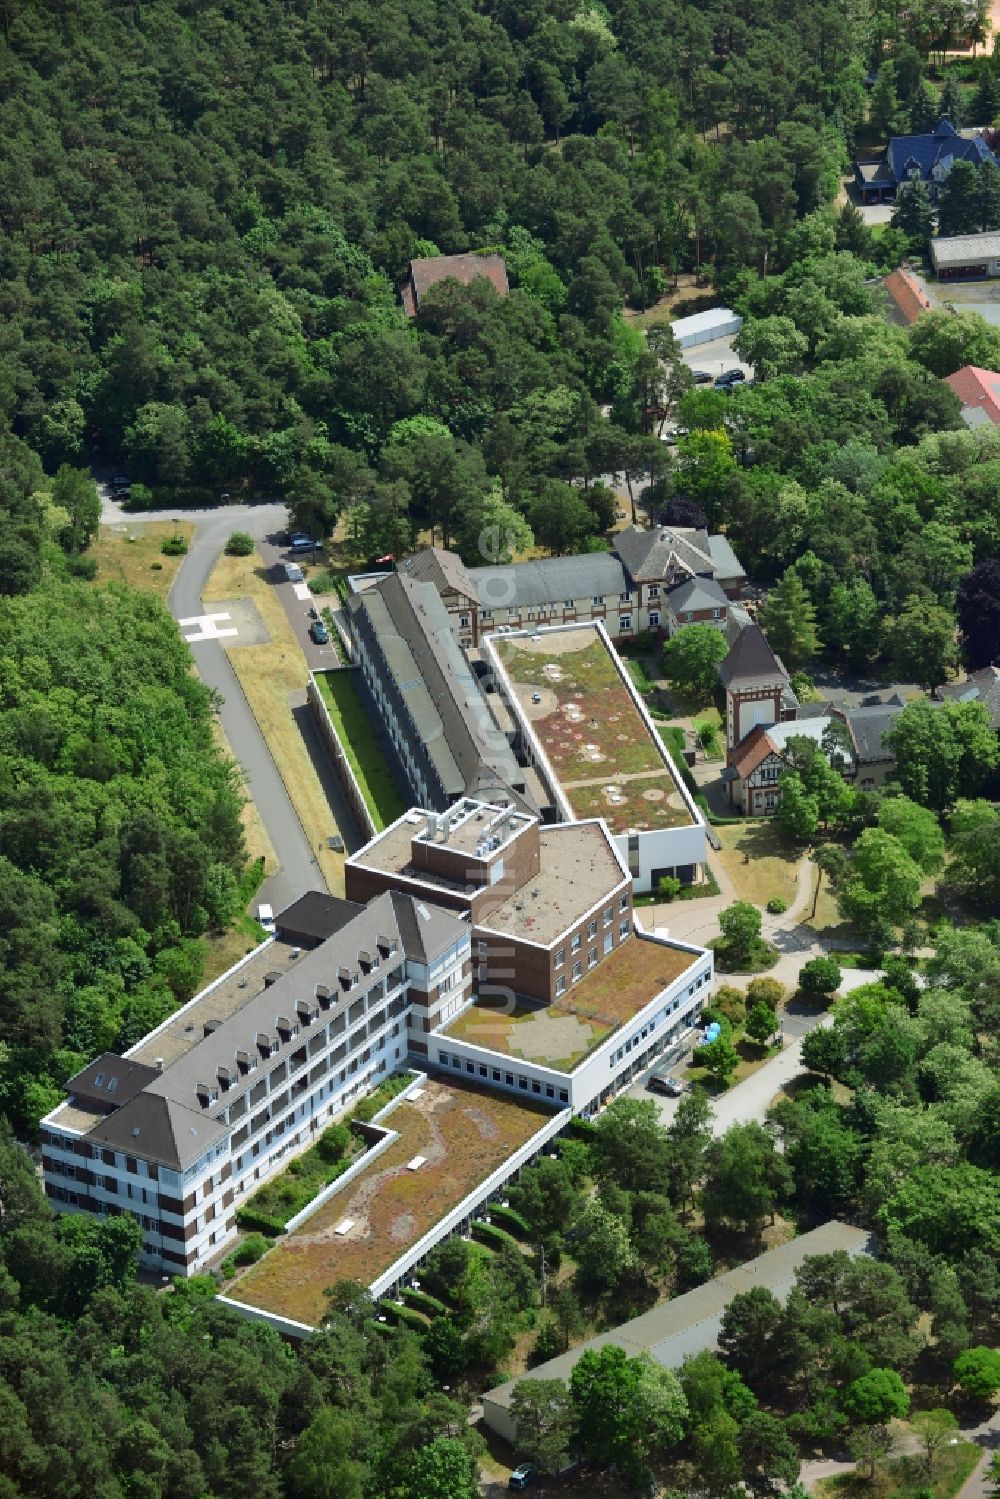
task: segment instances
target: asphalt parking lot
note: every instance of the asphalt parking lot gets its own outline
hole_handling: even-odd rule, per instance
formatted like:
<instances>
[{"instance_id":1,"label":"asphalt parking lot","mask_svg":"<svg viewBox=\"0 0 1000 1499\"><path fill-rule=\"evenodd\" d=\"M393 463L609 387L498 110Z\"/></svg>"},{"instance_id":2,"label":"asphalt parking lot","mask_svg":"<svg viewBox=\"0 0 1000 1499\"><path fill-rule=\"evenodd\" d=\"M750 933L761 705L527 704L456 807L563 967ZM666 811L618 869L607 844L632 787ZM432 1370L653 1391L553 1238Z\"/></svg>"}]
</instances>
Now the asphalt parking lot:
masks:
<instances>
[{"instance_id":1,"label":"asphalt parking lot","mask_svg":"<svg viewBox=\"0 0 1000 1499\"><path fill-rule=\"evenodd\" d=\"M703 371L711 375L713 380L726 371L733 369L742 369L748 380L753 378L753 368L739 359L733 350L732 341L734 334L704 343L683 351L683 361L689 368Z\"/></svg>"}]
</instances>

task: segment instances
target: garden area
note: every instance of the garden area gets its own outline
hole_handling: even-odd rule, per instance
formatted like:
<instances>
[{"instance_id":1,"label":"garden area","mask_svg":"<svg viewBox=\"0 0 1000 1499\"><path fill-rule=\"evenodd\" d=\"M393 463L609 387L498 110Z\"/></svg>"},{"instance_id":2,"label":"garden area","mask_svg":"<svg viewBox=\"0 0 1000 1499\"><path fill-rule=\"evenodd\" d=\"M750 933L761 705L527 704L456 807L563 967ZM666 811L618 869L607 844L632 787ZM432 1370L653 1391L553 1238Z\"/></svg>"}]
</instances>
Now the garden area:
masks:
<instances>
[{"instance_id":1,"label":"garden area","mask_svg":"<svg viewBox=\"0 0 1000 1499\"><path fill-rule=\"evenodd\" d=\"M405 811L406 806L372 725L370 717L358 693L352 669L330 672L316 672L315 678L324 703L329 712L376 829L381 831Z\"/></svg>"},{"instance_id":2,"label":"garden area","mask_svg":"<svg viewBox=\"0 0 1000 1499\"><path fill-rule=\"evenodd\" d=\"M326 1308L325 1289L346 1278L369 1284L469 1193L541 1129L552 1113L525 1101L480 1090L457 1079L429 1081L418 1095L411 1095L394 1110L387 1125L397 1136L359 1175L282 1240L230 1292L236 1299L314 1326L320 1322Z\"/></svg>"}]
</instances>

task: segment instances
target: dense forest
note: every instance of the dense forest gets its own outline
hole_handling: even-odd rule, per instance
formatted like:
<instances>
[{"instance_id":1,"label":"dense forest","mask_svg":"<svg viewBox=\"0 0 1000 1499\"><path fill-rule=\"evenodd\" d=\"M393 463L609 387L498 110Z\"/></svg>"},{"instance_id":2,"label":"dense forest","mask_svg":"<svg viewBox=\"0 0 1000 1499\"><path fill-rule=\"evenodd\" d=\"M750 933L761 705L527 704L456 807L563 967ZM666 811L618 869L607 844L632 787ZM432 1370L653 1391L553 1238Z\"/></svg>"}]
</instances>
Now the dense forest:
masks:
<instances>
[{"instance_id":1,"label":"dense forest","mask_svg":"<svg viewBox=\"0 0 1000 1499\"><path fill-rule=\"evenodd\" d=\"M136 505L257 494L288 496L294 523L325 536L345 511L360 554L402 550L425 527L475 560L487 527L503 549L603 547L617 502L600 477L623 470L645 514L725 529L752 576L771 586L762 618L788 667L893 668L926 687L1000 654L1000 438L964 428L943 377L967 362L1000 368L1000 335L976 317L928 314L911 330L888 324L874 277L926 243L928 216L919 202L877 238L834 196L866 117L889 133L962 102L929 77L928 57L956 39L956 7L719 0L487 0L391 9L381 0L2 0L0 52L0 1112L26 1135L80 1063L103 1047L125 1047L199 986L205 943L247 901L238 776L212 739L212 705L166 612L153 600L93 584L98 502L89 466L127 467ZM528 1342L534 1360L754 1253L775 1218L803 1227L834 1211L879 1231L883 1261L807 1266L786 1309L752 1292L729 1309L722 1350L670 1375L615 1358L587 1362L570 1386L523 1393L525 1440L544 1466L557 1466L581 1431L591 1452L638 1482L666 1470L680 1490L767 1495L795 1482L801 1452L843 1439L874 1463L915 1390L929 1469L954 1420L1000 1388L998 1251L997 931L936 931L919 983L908 960L888 959L885 980L836 1003L834 1026L808 1038L809 1081L772 1118L711 1139L706 1099L692 1093L667 1131L649 1105L621 1102L522 1177L486 1242L444 1244L424 1270L423 1296L380 1324L357 1286L332 1288L329 1326L296 1350L214 1306L211 1278L156 1291L137 1282L135 1221L55 1218L21 1146L0 1139L0 1497L475 1499L477 1446L462 1403ZM874 944L904 928L944 842L970 903L997 901L996 810L975 798L997 756L976 708L915 705L898 734L904 800L848 807L840 778L801 751L785 817L790 838L847 828L855 854L826 872ZM739 347L758 379L733 395L692 388L669 333L636 322L683 271L745 315ZM397 295L411 257L500 249L513 289L438 287L408 323ZM986 56L971 109L997 114L1000 77ZM985 183L954 222L986 223ZM911 858L901 884L886 839ZM658 440L669 411L677 441Z\"/></svg>"}]
</instances>

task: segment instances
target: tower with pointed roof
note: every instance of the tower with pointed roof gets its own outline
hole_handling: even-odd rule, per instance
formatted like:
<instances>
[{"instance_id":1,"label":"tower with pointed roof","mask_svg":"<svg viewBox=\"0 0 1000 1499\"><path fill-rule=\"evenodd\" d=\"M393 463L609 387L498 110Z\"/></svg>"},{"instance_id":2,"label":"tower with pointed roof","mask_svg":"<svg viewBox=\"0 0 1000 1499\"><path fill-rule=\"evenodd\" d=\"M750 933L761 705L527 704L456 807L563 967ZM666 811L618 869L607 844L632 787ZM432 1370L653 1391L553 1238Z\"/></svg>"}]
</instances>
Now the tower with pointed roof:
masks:
<instances>
[{"instance_id":1,"label":"tower with pointed roof","mask_svg":"<svg viewBox=\"0 0 1000 1499\"><path fill-rule=\"evenodd\" d=\"M789 675L758 624L750 623L740 633L717 669L726 693L727 762L731 763L733 752L756 726L766 726L796 718L797 700L791 688Z\"/></svg>"}]
</instances>

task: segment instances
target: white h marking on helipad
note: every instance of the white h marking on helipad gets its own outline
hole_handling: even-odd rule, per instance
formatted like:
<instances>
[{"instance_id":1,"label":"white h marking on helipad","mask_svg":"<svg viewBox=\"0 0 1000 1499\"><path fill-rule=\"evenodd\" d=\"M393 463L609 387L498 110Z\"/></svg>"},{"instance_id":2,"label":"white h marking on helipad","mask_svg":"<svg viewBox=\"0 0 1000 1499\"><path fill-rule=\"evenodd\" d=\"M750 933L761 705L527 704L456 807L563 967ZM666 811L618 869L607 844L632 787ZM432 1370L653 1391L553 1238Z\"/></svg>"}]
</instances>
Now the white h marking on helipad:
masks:
<instances>
[{"instance_id":1,"label":"white h marking on helipad","mask_svg":"<svg viewBox=\"0 0 1000 1499\"><path fill-rule=\"evenodd\" d=\"M237 628L220 629L217 622L228 621L231 617L229 613L223 612L185 618L178 621L179 627L182 631L194 627L196 632L183 637L188 644L209 640L214 640L238 636Z\"/></svg>"}]
</instances>

